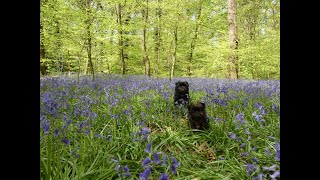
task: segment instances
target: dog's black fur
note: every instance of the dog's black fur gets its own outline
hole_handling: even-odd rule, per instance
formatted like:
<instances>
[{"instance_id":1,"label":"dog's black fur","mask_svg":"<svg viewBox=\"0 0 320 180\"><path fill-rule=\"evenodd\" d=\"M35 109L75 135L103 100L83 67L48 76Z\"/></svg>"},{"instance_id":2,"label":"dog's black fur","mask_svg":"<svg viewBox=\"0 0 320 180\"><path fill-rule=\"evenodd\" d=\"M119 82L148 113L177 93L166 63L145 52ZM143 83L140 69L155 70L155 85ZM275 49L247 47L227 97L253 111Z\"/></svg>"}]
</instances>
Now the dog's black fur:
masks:
<instances>
[{"instance_id":1,"label":"dog's black fur","mask_svg":"<svg viewBox=\"0 0 320 180\"><path fill-rule=\"evenodd\" d=\"M188 108L188 114L189 124L192 129L207 130L209 127L209 120L206 114L205 105L205 103L201 102L195 102L197 103L192 103L192 104L187 106Z\"/></svg>"},{"instance_id":2,"label":"dog's black fur","mask_svg":"<svg viewBox=\"0 0 320 180\"><path fill-rule=\"evenodd\" d=\"M188 105L189 101L189 86L188 82L184 81L183 82L179 81L175 83L174 101L174 105Z\"/></svg>"}]
</instances>

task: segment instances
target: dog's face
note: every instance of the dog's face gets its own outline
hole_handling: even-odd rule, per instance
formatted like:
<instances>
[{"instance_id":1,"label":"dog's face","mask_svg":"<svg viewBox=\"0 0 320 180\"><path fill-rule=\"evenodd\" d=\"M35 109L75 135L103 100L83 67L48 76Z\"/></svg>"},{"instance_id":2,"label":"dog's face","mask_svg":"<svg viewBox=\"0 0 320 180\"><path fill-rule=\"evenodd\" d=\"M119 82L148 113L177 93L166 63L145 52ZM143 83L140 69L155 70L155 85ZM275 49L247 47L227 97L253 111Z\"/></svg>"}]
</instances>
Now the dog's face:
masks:
<instances>
[{"instance_id":1,"label":"dog's face","mask_svg":"<svg viewBox=\"0 0 320 180\"><path fill-rule=\"evenodd\" d=\"M180 94L184 94L188 93L189 87L189 86L188 82L183 82L179 81L175 83L176 87L175 85L176 92Z\"/></svg>"},{"instance_id":2,"label":"dog's face","mask_svg":"<svg viewBox=\"0 0 320 180\"><path fill-rule=\"evenodd\" d=\"M188 114L190 122L192 128L201 129L205 128L202 126L206 125L207 118L205 108L205 103L201 102L198 102L187 106L188 108L189 114Z\"/></svg>"}]
</instances>

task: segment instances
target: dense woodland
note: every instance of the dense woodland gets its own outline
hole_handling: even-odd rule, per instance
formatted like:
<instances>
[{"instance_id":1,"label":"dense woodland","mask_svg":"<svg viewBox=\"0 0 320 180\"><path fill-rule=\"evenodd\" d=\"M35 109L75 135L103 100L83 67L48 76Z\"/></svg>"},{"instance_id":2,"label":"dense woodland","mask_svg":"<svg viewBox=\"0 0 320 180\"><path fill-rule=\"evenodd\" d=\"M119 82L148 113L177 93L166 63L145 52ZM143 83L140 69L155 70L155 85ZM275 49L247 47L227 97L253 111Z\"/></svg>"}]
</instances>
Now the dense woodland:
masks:
<instances>
[{"instance_id":1,"label":"dense woodland","mask_svg":"<svg viewBox=\"0 0 320 180\"><path fill-rule=\"evenodd\" d=\"M93 77L98 73L115 74L143 75L158 77L202 77L248 79L280 79L280 0L131 0L41 0L40 35L40 75L78 74L83 75L89 74Z\"/></svg>"}]
</instances>

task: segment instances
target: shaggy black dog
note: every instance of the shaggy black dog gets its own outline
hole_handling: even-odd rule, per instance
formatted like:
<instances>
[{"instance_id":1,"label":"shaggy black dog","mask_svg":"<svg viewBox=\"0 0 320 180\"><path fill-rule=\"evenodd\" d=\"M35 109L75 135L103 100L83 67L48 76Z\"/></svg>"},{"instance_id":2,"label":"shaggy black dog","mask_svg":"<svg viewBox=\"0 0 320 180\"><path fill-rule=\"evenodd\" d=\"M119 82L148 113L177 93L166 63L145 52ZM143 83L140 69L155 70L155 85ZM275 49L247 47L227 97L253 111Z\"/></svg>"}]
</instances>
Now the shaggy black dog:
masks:
<instances>
[{"instance_id":1,"label":"shaggy black dog","mask_svg":"<svg viewBox=\"0 0 320 180\"><path fill-rule=\"evenodd\" d=\"M206 114L205 105L205 103L201 102L197 102L187 106L188 108L188 114L189 124L192 129L207 130L209 127L209 120Z\"/></svg>"},{"instance_id":2,"label":"shaggy black dog","mask_svg":"<svg viewBox=\"0 0 320 180\"><path fill-rule=\"evenodd\" d=\"M189 98L189 86L188 82L184 81L183 82L179 81L175 83L174 101L174 105L184 105L188 104Z\"/></svg>"}]
</instances>

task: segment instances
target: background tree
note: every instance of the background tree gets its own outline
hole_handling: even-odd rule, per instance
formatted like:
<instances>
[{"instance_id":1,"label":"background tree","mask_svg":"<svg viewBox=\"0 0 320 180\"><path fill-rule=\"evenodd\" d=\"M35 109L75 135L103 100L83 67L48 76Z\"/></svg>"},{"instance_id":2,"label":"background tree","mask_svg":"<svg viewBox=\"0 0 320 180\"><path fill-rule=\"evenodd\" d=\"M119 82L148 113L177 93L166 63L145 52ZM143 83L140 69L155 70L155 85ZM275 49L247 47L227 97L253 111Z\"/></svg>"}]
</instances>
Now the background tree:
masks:
<instances>
[{"instance_id":1,"label":"background tree","mask_svg":"<svg viewBox=\"0 0 320 180\"><path fill-rule=\"evenodd\" d=\"M48 75L54 75L69 74L69 72L77 72L81 75L101 73L145 75L164 77L180 76L226 78L229 72L233 74L231 78L276 79L280 77L279 68L280 60L280 13L279 0L266 1L258 0L240 0L234 1L237 15L233 22L237 30L231 46L229 37L228 0L185 0L110 0L41 0L40 39L40 63ZM232 59L231 52L235 53ZM232 46L235 51L230 51ZM236 38L240 43L236 44ZM228 71L228 64L231 65Z\"/></svg>"},{"instance_id":2,"label":"background tree","mask_svg":"<svg viewBox=\"0 0 320 180\"><path fill-rule=\"evenodd\" d=\"M230 53L230 62L227 67L227 77L230 78L238 79L239 78L238 71L238 54L237 56L238 43L239 41L237 35L236 16L236 1L234 0L228 0L228 11L229 35L229 40L231 52Z\"/></svg>"}]
</instances>

